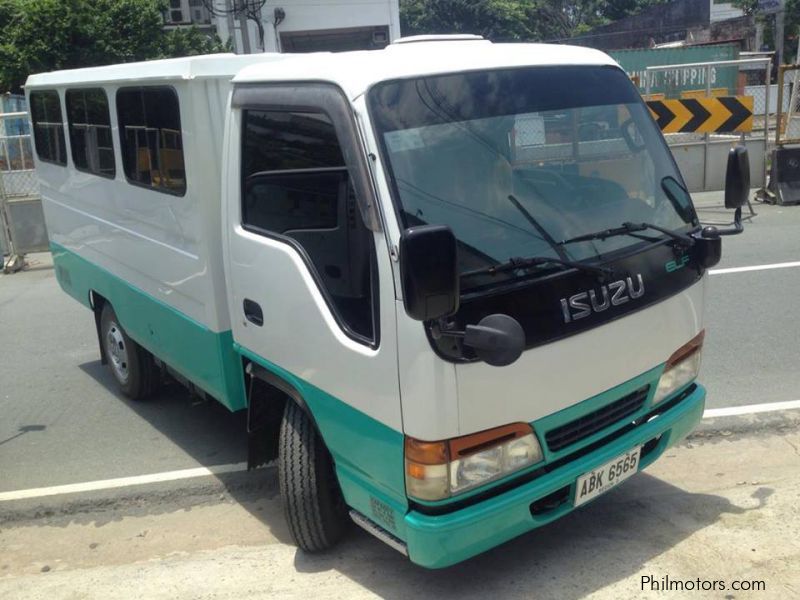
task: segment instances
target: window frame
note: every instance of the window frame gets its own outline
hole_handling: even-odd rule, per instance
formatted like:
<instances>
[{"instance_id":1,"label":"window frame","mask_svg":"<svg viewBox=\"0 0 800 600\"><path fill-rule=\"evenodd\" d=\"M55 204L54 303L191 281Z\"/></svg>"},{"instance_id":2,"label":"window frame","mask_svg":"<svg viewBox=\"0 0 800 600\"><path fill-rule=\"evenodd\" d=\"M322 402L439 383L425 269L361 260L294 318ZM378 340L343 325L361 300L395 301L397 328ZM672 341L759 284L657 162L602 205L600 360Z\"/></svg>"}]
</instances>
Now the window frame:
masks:
<instances>
[{"instance_id":1,"label":"window frame","mask_svg":"<svg viewBox=\"0 0 800 600\"><path fill-rule=\"evenodd\" d=\"M61 94L57 88L50 88L46 89L32 89L28 97L30 120L31 118L31 133L33 140L33 149L39 161L50 164L63 167L68 167L71 153L68 147L67 136L64 131L64 126L65 122L64 115L64 104L61 100ZM37 123L33 117L33 102L32 95L37 94L47 95L45 94L55 94L58 101L60 117L61 117L61 138L63 142L64 154L64 162L42 157L36 142L36 129Z\"/></svg>"},{"instance_id":2,"label":"window frame","mask_svg":"<svg viewBox=\"0 0 800 600\"><path fill-rule=\"evenodd\" d=\"M122 86L116 89L115 96L115 107L117 119L118 136L120 147L120 157L122 161L122 171L127 183L131 185L145 189L178 197L185 197L188 191L188 182L189 182L185 148L183 141L184 132L182 125L180 98L177 90L174 86L164 85L133 85L131 86ZM184 172L184 183L183 190L179 192L165 187L148 184L129 178L126 168L125 146L123 137L124 131L121 120L121 115L119 109L119 93L132 90L160 90L170 92L174 97L177 105L178 113L178 130L181 136L181 152L183 160Z\"/></svg>"},{"instance_id":3,"label":"window frame","mask_svg":"<svg viewBox=\"0 0 800 600\"><path fill-rule=\"evenodd\" d=\"M112 180L116 179L117 171L117 151L114 140L110 100L106 89L102 87L89 87L85 88L69 88L65 89L64 96L65 99L64 106L67 118L66 122L69 141L69 150L70 158L74 167L77 171L94 175ZM75 160L75 154L74 145L72 142L72 123L70 119L70 113L68 104L69 100L68 96L70 92L75 93L83 93L97 91L102 92L105 98L112 144L114 170L114 174L108 174L86 168L80 168Z\"/></svg>"},{"instance_id":4,"label":"window frame","mask_svg":"<svg viewBox=\"0 0 800 600\"><path fill-rule=\"evenodd\" d=\"M362 153L358 151L360 139L349 103L341 89L331 84L312 82L294 83L243 85L234 89L232 107L239 110L240 133L238 170L239 194L238 201L239 223L245 231L287 244L296 251L304 263L341 331L351 340L374 349L379 349L381 339L380 316L380 288L376 246L373 234L383 231L377 207L377 197ZM288 236L245 223L243 205L246 179L243 167L246 136L245 131L245 113L250 110L266 112L321 113L331 121L344 159L344 167L336 167L331 170L346 170L352 183L363 226L369 236L369 259L371 306L373 330L371 338L354 331L345 320L307 251L298 241ZM369 223L364 215L365 209L373 220ZM282 172L301 172L306 169L290 169Z\"/></svg>"}]
</instances>

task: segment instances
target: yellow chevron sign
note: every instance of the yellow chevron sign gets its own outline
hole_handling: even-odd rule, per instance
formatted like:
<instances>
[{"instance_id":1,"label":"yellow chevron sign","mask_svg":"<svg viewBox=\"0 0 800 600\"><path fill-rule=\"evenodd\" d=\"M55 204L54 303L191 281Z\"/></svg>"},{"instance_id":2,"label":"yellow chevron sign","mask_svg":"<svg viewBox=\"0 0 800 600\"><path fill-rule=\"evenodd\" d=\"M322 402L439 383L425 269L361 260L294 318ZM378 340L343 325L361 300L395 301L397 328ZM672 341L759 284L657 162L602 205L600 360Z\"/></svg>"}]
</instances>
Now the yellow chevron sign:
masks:
<instances>
[{"instance_id":1,"label":"yellow chevron sign","mask_svg":"<svg viewBox=\"0 0 800 600\"><path fill-rule=\"evenodd\" d=\"M753 125L753 96L722 96L720 97L686 98L670 100L648 100L647 104L653 116L663 133L718 133L751 132Z\"/></svg>"}]
</instances>

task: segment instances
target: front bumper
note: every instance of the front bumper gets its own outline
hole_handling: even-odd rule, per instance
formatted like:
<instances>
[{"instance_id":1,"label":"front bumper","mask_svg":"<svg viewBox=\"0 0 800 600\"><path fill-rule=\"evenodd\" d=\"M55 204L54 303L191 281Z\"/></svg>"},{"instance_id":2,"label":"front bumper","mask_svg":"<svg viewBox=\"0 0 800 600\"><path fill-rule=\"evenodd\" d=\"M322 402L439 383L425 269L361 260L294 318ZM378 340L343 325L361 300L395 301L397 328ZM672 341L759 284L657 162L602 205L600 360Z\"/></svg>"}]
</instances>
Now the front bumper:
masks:
<instances>
[{"instance_id":1,"label":"front bumper","mask_svg":"<svg viewBox=\"0 0 800 600\"><path fill-rule=\"evenodd\" d=\"M689 434L702 417L705 404L705 388L696 384L691 392L678 403L649 421L639 425L608 443L537 478L501 494L468 507L447 514L432 516L412 510L405 517L408 555L414 563L430 568L442 568L464 560L556 519L572 511L576 479L581 475L600 466L637 445L645 446L640 462L640 469L652 463L669 447L677 443ZM562 498L549 509L532 511L532 504L551 495Z\"/></svg>"}]
</instances>

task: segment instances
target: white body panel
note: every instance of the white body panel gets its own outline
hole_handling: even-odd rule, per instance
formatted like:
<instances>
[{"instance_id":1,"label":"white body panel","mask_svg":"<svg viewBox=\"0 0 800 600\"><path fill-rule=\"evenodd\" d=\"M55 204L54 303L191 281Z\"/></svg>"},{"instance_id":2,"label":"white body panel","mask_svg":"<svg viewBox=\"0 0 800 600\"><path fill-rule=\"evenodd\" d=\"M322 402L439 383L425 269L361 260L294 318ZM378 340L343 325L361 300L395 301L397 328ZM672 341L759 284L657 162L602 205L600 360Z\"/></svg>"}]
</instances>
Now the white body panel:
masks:
<instances>
[{"instance_id":1,"label":"white body panel","mask_svg":"<svg viewBox=\"0 0 800 600\"><path fill-rule=\"evenodd\" d=\"M25 90L56 89L60 96L65 137L68 141L65 96L66 89L102 87L108 96L110 117L115 150L116 176L112 180L76 170L69 152L67 168L35 160L50 240L71 250L214 331L230 330L221 255L220 190L224 118L233 75L244 66L256 62L280 60L279 55L225 56L155 61L147 65L122 65L35 75L28 80ZM175 88L179 101L187 181L186 194L179 196L129 184L126 180L121 155L115 97L117 89L131 85L167 85Z\"/></svg>"},{"instance_id":2,"label":"white body panel","mask_svg":"<svg viewBox=\"0 0 800 600\"><path fill-rule=\"evenodd\" d=\"M674 296L647 308L580 334L524 352L518 361L509 368L498 369L481 362L456 366L460 415L460 433L483 430L501 423L530 422L563 409L614 387L664 363L672 353L695 336L702 328L705 282L701 280L693 286Z\"/></svg>"}]
</instances>

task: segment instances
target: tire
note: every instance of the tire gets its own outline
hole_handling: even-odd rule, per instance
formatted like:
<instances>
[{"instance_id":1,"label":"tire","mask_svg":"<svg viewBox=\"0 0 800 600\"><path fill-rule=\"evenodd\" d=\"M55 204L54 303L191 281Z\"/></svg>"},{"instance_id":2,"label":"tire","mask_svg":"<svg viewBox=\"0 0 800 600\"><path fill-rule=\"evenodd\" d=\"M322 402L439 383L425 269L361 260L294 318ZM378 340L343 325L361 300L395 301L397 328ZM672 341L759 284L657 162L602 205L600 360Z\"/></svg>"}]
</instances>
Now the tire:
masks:
<instances>
[{"instance_id":1,"label":"tire","mask_svg":"<svg viewBox=\"0 0 800 600\"><path fill-rule=\"evenodd\" d=\"M110 304L106 303L102 308L100 322L100 338L112 375L117 382L123 394L133 400L145 400L153 394L157 386L158 380L158 373L151 355L129 337L122 327Z\"/></svg>"},{"instance_id":2,"label":"tire","mask_svg":"<svg viewBox=\"0 0 800 600\"><path fill-rule=\"evenodd\" d=\"M309 553L321 552L334 546L344 535L349 523L348 512L336 477L332 458L308 415L295 403L289 399L286 405L280 430L278 463L280 490L284 505L284 510L291 534L298 547Z\"/></svg>"}]
</instances>

